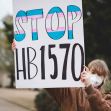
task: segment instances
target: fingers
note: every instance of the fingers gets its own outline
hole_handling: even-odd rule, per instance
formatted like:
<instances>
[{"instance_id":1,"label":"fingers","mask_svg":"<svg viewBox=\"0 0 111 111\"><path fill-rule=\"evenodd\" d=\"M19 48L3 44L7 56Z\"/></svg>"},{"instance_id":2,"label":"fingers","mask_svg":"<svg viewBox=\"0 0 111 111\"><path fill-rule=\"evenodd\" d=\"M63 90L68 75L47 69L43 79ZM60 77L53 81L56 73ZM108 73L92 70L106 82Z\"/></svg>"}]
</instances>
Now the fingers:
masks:
<instances>
[{"instance_id":1,"label":"fingers","mask_svg":"<svg viewBox=\"0 0 111 111\"><path fill-rule=\"evenodd\" d=\"M88 72L89 72L89 68L88 67L84 65L84 70Z\"/></svg>"},{"instance_id":2,"label":"fingers","mask_svg":"<svg viewBox=\"0 0 111 111\"><path fill-rule=\"evenodd\" d=\"M86 74L88 74L90 72L88 66L87 68L84 64L84 68L82 72L81 71L81 75Z\"/></svg>"},{"instance_id":3,"label":"fingers","mask_svg":"<svg viewBox=\"0 0 111 111\"><path fill-rule=\"evenodd\" d=\"M84 75L81 76L81 81L84 83L86 79L86 76Z\"/></svg>"},{"instance_id":4,"label":"fingers","mask_svg":"<svg viewBox=\"0 0 111 111\"><path fill-rule=\"evenodd\" d=\"M12 47L15 43L13 39L12 45Z\"/></svg>"},{"instance_id":5,"label":"fingers","mask_svg":"<svg viewBox=\"0 0 111 111\"><path fill-rule=\"evenodd\" d=\"M81 78L81 80L84 84L85 79Z\"/></svg>"},{"instance_id":6,"label":"fingers","mask_svg":"<svg viewBox=\"0 0 111 111\"><path fill-rule=\"evenodd\" d=\"M16 46L15 42L13 41L12 45L11 45L13 52L15 50Z\"/></svg>"},{"instance_id":7,"label":"fingers","mask_svg":"<svg viewBox=\"0 0 111 111\"><path fill-rule=\"evenodd\" d=\"M89 74L88 73L87 71L83 71L81 74L82 78L83 77Z\"/></svg>"},{"instance_id":8,"label":"fingers","mask_svg":"<svg viewBox=\"0 0 111 111\"><path fill-rule=\"evenodd\" d=\"M81 78L81 82L86 86L84 87L89 87L87 86L91 85L88 75L82 75Z\"/></svg>"},{"instance_id":9,"label":"fingers","mask_svg":"<svg viewBox=\"0 0 111 111\"><path fill-rule=\"evenodd\" d=\"M85 83L85 82L88 77L88 72L84 70L81 74L81 78L80 78L83 83Z\"/></svg>"}]
</instances>

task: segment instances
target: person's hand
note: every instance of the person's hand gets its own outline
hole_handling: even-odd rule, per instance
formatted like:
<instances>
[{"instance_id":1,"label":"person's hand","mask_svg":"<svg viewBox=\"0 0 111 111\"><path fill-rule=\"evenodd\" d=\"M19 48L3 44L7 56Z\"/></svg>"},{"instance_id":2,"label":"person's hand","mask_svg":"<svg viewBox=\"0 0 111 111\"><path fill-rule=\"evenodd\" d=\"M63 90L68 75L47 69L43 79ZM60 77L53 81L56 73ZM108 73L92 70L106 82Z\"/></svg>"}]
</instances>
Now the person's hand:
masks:
<instances>
[{"instance_id":1,"label":"person's hand","mask_svg":"<svg viewBox=\"0 0 111 111\"><path fill-rule=\"evenodd\" d=\"M11 45L13 52L16 48L16 45L14 41L13 42Z\"/></svg>"},{"instance_id":2,"label":"person's hand","mask_svg":"<svg viewBox=\"0 0 111 111\"><path fill-rule=\"evenodd\" d=\"M82 73L81 74L81 80L84 84L86 88L87 87L91 85L89 78L90 73L89 75L90 72L89 69L85 66L84 65L84 69Z\"/></svg>"}]
</instances>

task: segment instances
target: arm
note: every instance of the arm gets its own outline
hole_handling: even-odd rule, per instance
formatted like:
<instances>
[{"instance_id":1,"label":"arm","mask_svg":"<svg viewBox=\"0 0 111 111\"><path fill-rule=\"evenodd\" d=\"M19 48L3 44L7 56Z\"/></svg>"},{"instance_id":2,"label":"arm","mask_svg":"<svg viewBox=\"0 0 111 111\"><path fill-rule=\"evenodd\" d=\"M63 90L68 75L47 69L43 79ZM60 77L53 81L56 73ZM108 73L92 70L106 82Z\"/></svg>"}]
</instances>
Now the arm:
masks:
<instances>
[{"instance_id":1,"label":"arm","mask_svg":"<svg viewBox=\"0 0 111 111\"><path fill-rule=\"evenodd\" d=\"M92 87L92 85L91 85L89 86L85 89L85 90L88 96L88 100L92 109L95 111L111 111L111 103L103 98L102 95L99 90L96 89Z\"/></svg>"},{"instance_id":2,"label":"arm","mask_svg":"<svg viewBox=\"0 0 111 111\"><path fill-rule=\"evenodd\" d=\"M85 106L86 100L84 90L81 88L64 88L56 89L58 88L54 89L55 88L51 89L46 89L55 99L59 105L62 111L82 111L82 110Z\"/></svg>"},{"instance_id":3,"label":"arm","mask_svg":"<svg viewBox=\"0 0 111 111\"><path fill-rule=\"evenodd\" d=\"M90 84L92 84L88 76L88 75L90 72L86 70L84 70L81 75L81 80L84 84L86 88L85 90L88 96L87 98L89 102L90 106L93 111L111 111L111 102L110 102L104 98L103 99L102 95L98 89L94 88L95 87Z\"/></svg>"},{"instance_id":4,"label":"arm","mask_svg":"<svg viewBox=\"0 0 111 111\"><path fill-rule=\"evenodd\" d=\"M61 105L64 101L65 99L66 101L67 97L71 99L71 95L70 88L48 88L46 89L50 95L54 98L59 105Z\"/></svg>"}]
</instances>

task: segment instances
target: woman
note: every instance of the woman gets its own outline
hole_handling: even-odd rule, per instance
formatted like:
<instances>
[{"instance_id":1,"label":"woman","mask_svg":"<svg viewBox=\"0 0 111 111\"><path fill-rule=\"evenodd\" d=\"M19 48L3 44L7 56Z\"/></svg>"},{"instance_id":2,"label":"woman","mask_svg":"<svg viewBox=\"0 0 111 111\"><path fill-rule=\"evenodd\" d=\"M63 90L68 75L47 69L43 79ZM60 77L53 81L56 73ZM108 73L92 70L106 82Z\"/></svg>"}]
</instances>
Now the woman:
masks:
<instances>
[{"instance_id":1,"label":"woman","mask_svg":"<svg viewBox=\"0 0 111 111\"><path fill-rule=\"evenodd\" d=\"M93 61L89 63L88 68L86 67L85 66L84 70L81 74L81 81L84 83L85 87L86 88L64 88L58 89L60 88L52 89L46 89L55 99L60 106L61 107L61 111L111 111L111 95L106 95L102 94L102 87L106 79L109 72L109 70L105 62L102 60L96 59L98 60L93 60Z\"/></svg>"},{"instance_id":2,"label":"woman","mask_svg":"<svg viewBox=\"0 0 111 111\"><path fill-rule=\"evenodd\" d=\"M85 66L84 70L81 74L81 80L84 84L85 86L85 88L54 88L46 89L54 98L58 104L59 106L60 104L61 111L111 111L111 95L106 95L102 94L102 87L105 82L106 79L109 73L109 70L106 64L103 60L96 59L89 63L88 68ZM15 43L12 44L12 49L15 49Z\"/></svg>"}]
</instances>

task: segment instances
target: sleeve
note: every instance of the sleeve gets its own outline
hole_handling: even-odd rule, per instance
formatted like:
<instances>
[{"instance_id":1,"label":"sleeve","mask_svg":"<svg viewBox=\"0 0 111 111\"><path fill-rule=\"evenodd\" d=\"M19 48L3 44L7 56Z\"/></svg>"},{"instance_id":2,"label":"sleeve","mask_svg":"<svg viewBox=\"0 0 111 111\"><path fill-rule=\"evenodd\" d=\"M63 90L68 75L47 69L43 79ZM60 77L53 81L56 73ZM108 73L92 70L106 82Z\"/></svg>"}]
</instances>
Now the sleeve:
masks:
<instances>
[{"instance_id":1,"label":"sleeve","mask_svg":"<svg viewBox=\"0 0 111 111\"><path fill-rule=\"evenodd\" d=\"M72 96L71 98L72 95L71 94L70 88L48 88L46 89L50 95L54 98L59 105L63 103L63 101L67 99L68 97L71 101Z\"/></svg>"},{"instance_id":2,"label":"sleeve","mask_svg":"<svg viewBox=\"0 0 111 111\"><path fill-rule=\"evenodd\" d=\"M96 89L91 86L93 85L91 85L85 89L86 92L88 96L87 97L88 100L92 110L97 111L111 111L111 103L102 97L102 95L99 90Z\"/></svg>"}]
</instances>

